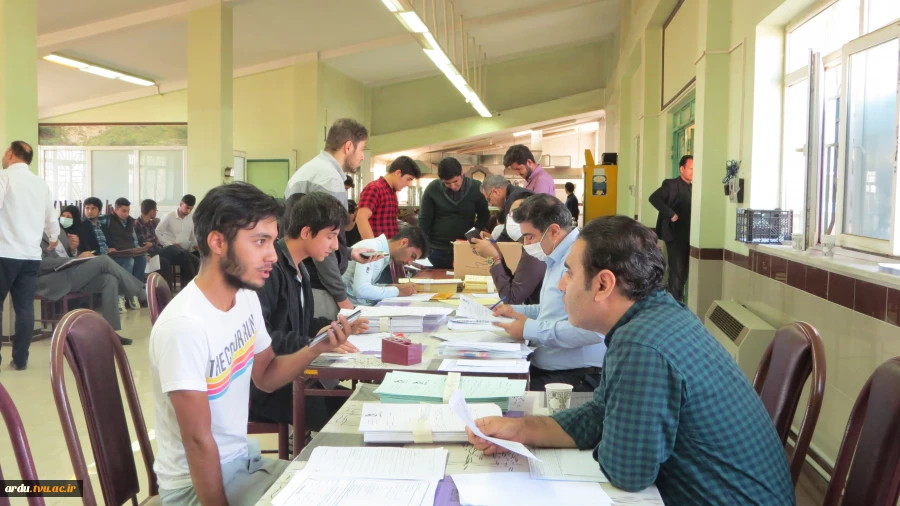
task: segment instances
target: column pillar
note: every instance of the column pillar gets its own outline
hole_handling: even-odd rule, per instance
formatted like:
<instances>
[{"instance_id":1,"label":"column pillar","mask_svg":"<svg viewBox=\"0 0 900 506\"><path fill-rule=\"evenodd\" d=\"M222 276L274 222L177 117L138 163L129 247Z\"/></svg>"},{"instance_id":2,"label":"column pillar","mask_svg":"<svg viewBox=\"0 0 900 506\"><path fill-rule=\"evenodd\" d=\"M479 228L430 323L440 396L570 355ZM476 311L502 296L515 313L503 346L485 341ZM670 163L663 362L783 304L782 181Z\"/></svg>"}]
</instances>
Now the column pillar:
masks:
<instances>
[{"instance_id":1,"label":"column pillar","mask_svg":"<svg viewBox=\"0 0 900 506\"><path fill-rule=\"evenodd\" d=\"M700 0L698 11L698 53L715 51L719 54L707 54L697 63L696 110L694 177L692 193L691 256L689 263L688 305L697 315L703 315L713 301L722 297L722 276L727 200L721 183L728 154L730 55L721 53L730 49L731 0Z\"/></svg>"},{"instance_id":2,"label":"column pillar","mask_svg":"<svg viewBox=\"0 0 900 506\"><path fill-rule=\"evenodd\" d=\"M22 140L29 143L36 150L38 146L37 103L37 1L0 0L0 142L4 150L9 143L16 140ZM31 164L31 170L37 174L38 163Z\"/></svg>"},{"instance_id":3,"label":"column pillar","mask_svg":"<svg viewBox=\"0 0 900 506\"><path fill-rule=\"evenodd\" d=\"M324 124L324 107L320 106L322 91L321 87L320 64L318 60L296 63L293 67L294 88L293 93L294 102L293 143L297 153L296 167L292 167L292 171L306 163L317 155L323 147L327 128Z\"/></svg>"},{"instance_id":4,"label":"column pillar","mask_svg":"<svg viewBox=\"0 0 900 506\"><path fill-rule=\"evenodd\" d=\"M192 193L199 199L210 189L224 183L224 169L233 165L233 127L232 8L220 2L194 10L188 15L188 151L187 192Z\"/></svg>"},{"instance_id":5,"label":"column pillar","mask_svg":"<svg viewBox=\"0 0 900 506\"><path fill-rule=\"evenodd\" d=\"M642 111L643 117L640 124L640 134L641 138L639 158L640 162L639 171L635 179L637 186L634 193L638 201L635 206L635 213L639 213L639 221L650 227L655 227L656 219L658 213L649 201L649 197L659 186L661 181L666 177L660 169L664 166L659 159L660 147L660 122L664 120L660 117L661 105L660 100L662 84L662 28L647 28L642 39L642 71L644 77L642 103Z\"/></svg>"}]
</instances>

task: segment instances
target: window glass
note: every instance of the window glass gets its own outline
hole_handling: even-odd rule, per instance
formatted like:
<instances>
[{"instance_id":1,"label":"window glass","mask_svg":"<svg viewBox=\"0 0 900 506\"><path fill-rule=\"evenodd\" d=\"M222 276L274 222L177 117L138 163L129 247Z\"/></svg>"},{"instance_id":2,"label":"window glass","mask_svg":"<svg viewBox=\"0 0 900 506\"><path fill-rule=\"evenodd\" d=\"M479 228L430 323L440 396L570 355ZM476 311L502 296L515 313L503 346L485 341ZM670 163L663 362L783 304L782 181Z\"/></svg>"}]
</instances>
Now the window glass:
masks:
<instances>
[{"instance_id":1,"label":"window glass","mask_svg":"<svg viewBox=\"0 0 900 506\"><path fill-rule=\"evenodd\" d=\"M106 212L106 205L114 205L115 200L122 197L127 198L131 203L131 216L139 215L140 207L134 192L135 170L135 152L130 150L93 150L91 154L92 165L91 163L93 192L92 196L97 197L105 204L102 212Z\"/></svg>"},{"instance_id":2,"label":"window glass","mask_svg":"<svg viewBox=\"0 0 900 506\"><path fill-rule=\"evenodd\" d=\"M788 74L809 64L809 50L820 53L825 56L839 49L846 43L859 36L859 0L840 0L788 34L787 42L788 50L786 66ZM886 0L891 3L898 0Z\"/></svg>"},{"instance_id":3,"label":"window glass","mask_svg":"<svg viewBox=\"0 0 900 506\"><path fill-rule=\"evenodd\" d=\"M73 204L77 201L81 201L89 196L86 191L86 159L84 150L62 149L48 149L43 151L43 170L44 178L51 191L52 198L62 203Z\"/></svg>"},{"instance_id":4,"label":"window glass","mask_svg":"<svg viewBox=\"0 0 900 506\"><path fill-rule=\"evenodd\" d=\"M789 209L794 211L794 230L802 230L805 198L806 164L805 146L807 139L808 117L808 99L809 89L808 80L804 80L787 88L785 99L785 121L782 172L782 209Z\"/></svg>"},{"instance_id":5,"label":"window glass","mask_svg":"<svg viewBox=\"0 0 900 506\"><path fill-rule=\"evenodd\" d=\"M140 155L141 199L154 199L159 207L171 206L176 208L184 194L183 178L184 150L141 150Z\"/></svg>"},{"instance_id":6,"label":"window glass","mask_svg":"<svg viewBox=\"0 0 900 506\"><path fill-rule=\"evenodd\" d=\"M900 17L900 0L867 0L868 20L868 32L872 32L877 30L882 27L886 26Z\"/></svg>"}]
</instances>

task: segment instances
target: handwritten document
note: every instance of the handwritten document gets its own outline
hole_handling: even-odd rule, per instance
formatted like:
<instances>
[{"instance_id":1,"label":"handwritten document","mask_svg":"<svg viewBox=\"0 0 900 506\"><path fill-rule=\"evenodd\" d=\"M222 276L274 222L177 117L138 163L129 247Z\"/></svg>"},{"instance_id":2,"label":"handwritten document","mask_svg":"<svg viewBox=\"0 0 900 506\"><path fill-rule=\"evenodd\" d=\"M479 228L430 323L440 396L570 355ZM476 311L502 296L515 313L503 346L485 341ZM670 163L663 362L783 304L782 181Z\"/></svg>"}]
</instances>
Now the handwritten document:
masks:
<instances>
[{"instance_id":1,"label":"handwritten document","mask_svg":"<svg viewBox=\"0 0 900 506\"><path fill-rule=\"evenodd\" d=\"M530 470L532 479L562 481L601 482L608 482L599 465L593 458L593 450L563 449L536 449L534 453L540 458L540 462L530 462Z\"/></svg>"},{"instance_id":2,"label":"handwritten document","mask_svg":"<svg viewBox=\"0 0 900 506\"><path fill-rule=\"evenodd\" d=\"M598 483L559 482L531 480L529 473L504 472L500 473L454 474L452 478L458 489L461 504L467 506L507 506L513 504L519 506L540 506L555 505L578 506L610 506L614 503Z\"/></svg>"},{"instance_id":3,"label":"handwritten document","mask_svg":"<svg viewBox=\"0 0 900 506\"><path fill-rule=\"evenodd\" d=\"M272 501L273 506L411 506L432 505L438 481L410 480L389 480L316 475L304 470L296 472L291 480L286 486Z\"/></svg>"},{"instance_id":4,"label":"handwritten document","mask_svg":"<svg viewBox=\"0 0 900 506\"><path fill-rule=\"evenodd\" d=\"M311 473L322 475L378 479L439 480L444 476L448 452L444 449L414 449L379 447L318 447L313 450L305 470Z\"/></svg>"},{"instance_id":5,"label":"handwritten document","mask_svg":"<svg viewBox=\"0 0 900 506\"><path fill-rule=\"evenodd\" d=\"M457 390L450 399L449 405L456 414L475 435L505 449L524 456L532 460L539 460L536 456L529 451L526 446L520 443L487 436L479 429L471 415L461 390Z\"/></svg>"},{"instance_id":6,"label":"handwritten document","mask_svg":"<svg viewBox=\"0 0 900 506\"><path fill-rule=\"evenodd\" d=\"M467 317L479 320L494 321L510 321L513 319L507 318L494 317L491 310L475 301L476 300L465 294L461 294L459 298L460 302L459 307L456 312L457 317Z\"/></svg>"}]
</instances>

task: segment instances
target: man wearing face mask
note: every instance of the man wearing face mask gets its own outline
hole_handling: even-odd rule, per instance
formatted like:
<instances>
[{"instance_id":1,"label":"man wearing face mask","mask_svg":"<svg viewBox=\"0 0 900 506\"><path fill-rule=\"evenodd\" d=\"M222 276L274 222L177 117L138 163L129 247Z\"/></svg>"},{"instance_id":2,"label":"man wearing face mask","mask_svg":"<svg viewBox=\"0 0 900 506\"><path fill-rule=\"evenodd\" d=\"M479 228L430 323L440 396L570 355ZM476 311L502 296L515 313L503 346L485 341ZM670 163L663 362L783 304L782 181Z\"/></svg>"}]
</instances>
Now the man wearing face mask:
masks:
<instances>
[{"instance_id":1,"label":"man wearing face mask","mask_svg":"<svg viewBox=\"0 0 900 506\"><path fill-rule=\"evenodd\" d=\"M482 193L488 201L491 206L496 207L500 209L500 224L505 226L508 220L508 216L512 211L512 204L517 201L525 199L535 193L530 190L512 185L503 175L492 175L485 178L482 184L481 189ZM504 230L496 240L499 242L514 242L519 238L512 238L504 227ZM482 237L487 238L486 234L482 234Z\"/></svg>"},{"instance_id":2,"label":"man wearing face mask","mask_svg":"<svg viewBox=\"0 0 900 506\"><path fill-rule=\"evenodd\" d=\"M512 218L521 228L525 252L547 264L540 295L540 305L502 305L493 311L495 316L514 318L514 322L498 324L514 339L528 340L537 345L531 368L531 389L541 391L547 383L568 383L578 392L591 392L599 383L600 371L606 351L603 334L574 327L570 322L558 284L565 272L564 261L579 235L579 231L572 226L571 214L563 202L553 196L538 194L528 198L512 213Z\"/></svg>"}]
</instances>

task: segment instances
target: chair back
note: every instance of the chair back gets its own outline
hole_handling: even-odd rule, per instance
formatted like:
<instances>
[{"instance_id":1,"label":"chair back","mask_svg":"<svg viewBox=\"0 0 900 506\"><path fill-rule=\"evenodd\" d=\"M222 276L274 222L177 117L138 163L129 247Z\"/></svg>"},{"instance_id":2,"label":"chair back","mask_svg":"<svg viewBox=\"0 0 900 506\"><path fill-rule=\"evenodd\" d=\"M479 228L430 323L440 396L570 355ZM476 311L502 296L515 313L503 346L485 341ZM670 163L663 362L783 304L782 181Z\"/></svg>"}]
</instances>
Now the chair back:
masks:
<instances>
[{"instance_id":1,"label":"chair back","mask_svg":"<svg viewBox=\"0 0 900 506\"><path fill-rule=\"evenodd\" d=\"M754 386L774 423L782 444L786 443L805 383L812 376L809 399L799 431L790 465L793 482L797 483L822 406L826 373L826 361L821 337L815 328L804 322L796 322L779 329L763 356L754 379Z\"/></svg>"},{"instance_id":2,"label":"chair back","mask_svg":"<svg viewBox=\"0 0 900 506\"><path fill-rule=\"evenodd\" d=\"M15 404L5 388L0 383L0 413L7 427L10 437L20 476L22 480L37 480L37 474L23 424ZM42 497L27 497L28 506L42 506L46 503ZM0 497L0 505L5 506L10 505L9 497ZM0 468L0 480L5 479Z\"/></svg>"},{"instance_id":3,"label":"chair back","mask_svg":"<svg viewBox=\"0 0 900 506\"><path fill-rule=\"evenodd\" d=\"M120 505L129 500L134 500L139 491L139 481L119 384L121 378L147 474L151 496L158 495L157 480L153 468L154 458L130 366L117 334L101 316L91 310L77 309L65 315L53 334L51 346L51 386L76 479L83 480L83 504L93 506L96 502L68 397L64 375L63 356L72 370L85 417L97 472L106 504Z\"/></svg>"},{"instance_id":4,"label":"chair back","mask_svg":"<svg viewBox=\"0 0 900 506\"><path fill-rule=\"evenodd\" d=\"M147 296L147 301L150 314L151 325L154 325L159 316L173 297L172 293L166 280L157 272L153 272L148 276L146 284Z\"/></svg>"},{"instance_id":5,"label":"chair back","mask_svg":"<svg viewBox=\"0 0 900 506\"><path fill-rule=\"evenodd\" d=\"M900 422L900 357L893 357L877 368L863 387L852 409L825 498L824 506L895 506L900 496Z\"/></svg>"}]
</instances>

